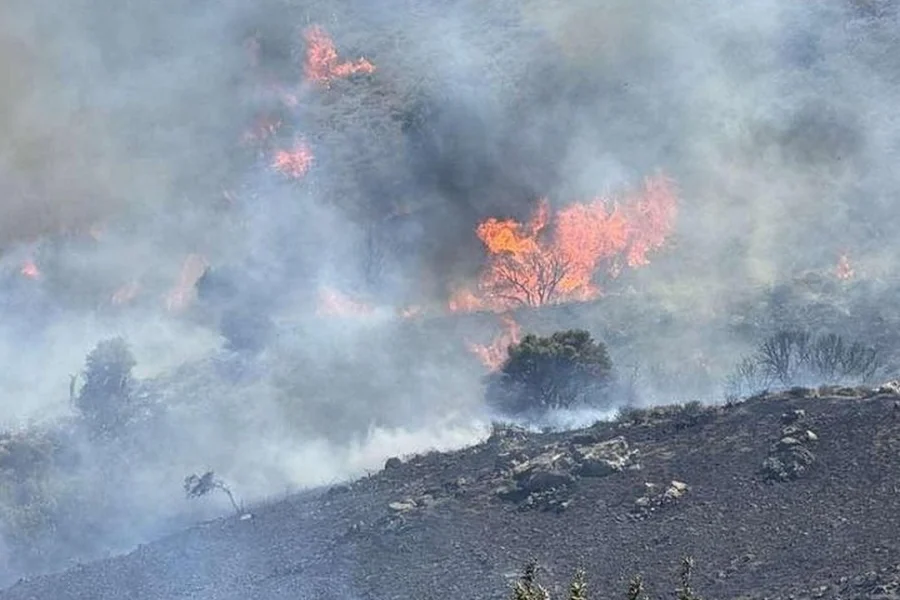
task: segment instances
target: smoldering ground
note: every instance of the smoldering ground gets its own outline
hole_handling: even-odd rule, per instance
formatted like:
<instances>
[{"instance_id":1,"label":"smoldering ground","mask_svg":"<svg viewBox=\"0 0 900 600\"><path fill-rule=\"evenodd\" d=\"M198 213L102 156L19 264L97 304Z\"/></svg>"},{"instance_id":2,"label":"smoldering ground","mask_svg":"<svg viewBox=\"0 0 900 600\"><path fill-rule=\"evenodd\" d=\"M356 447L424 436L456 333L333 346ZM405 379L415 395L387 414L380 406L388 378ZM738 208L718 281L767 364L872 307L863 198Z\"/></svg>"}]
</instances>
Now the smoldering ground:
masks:
<instances>
[{"instance_id":1,"label":"smoldering ground","mask_svg":"<svg viewBox=\"0 0 900 600\"><path fill-rule=\"evenodd\" d=\"M390 454L430 445L432 434L453 444L478 437L481 370L455 338L453 325L408 334L409 324L387 316L409 304L443 307L452 289L475 278L485 259L473 228L486 217L527 218L542 195L557 206L630 186L659 168L678 181L681 215L670 246L628 282L640 293L654 293L670 313L691 312L697 322L728 307L737 292L809 269L830 268L843 251L871 273L882 274L896 249L892 230L897 178L898 18L888 3L834 0L807 6L779 0L712 5L707 2L468 2L219 2L75 2L62 13L54 3L12 1L0 6L0 235L6 279L0 328L6 418L16 425L69 413L67 381L99 338L127 336L148 394L167 410L126 471L128 492L113 496L122 514L98 542L116 548L156 534L167 516L186 510L177 486L190 469L216 468L248 501L283 489L355 474ZM303 82L304 27L322 24L348 61L363 55L376 65L375 73L318 87ZM316 156L307 176L295 181L272 171L268 154L239 142L256 118L274 114L283 122L273 144L306 140ZM187 255L202 255L228 291L201 299L185 312L170 313L163 300ZM731 361L727 332L705 329L692 326L638 345L668 357L687 344ZM321 287L336 288L385 310L366 317L325 319L314 316ZM221 355L223 323L239 328L261 323L261 341L250 356ZM111 307L110 297L132 281L141 287L133 304ZM36 260L43 277L24 281L18 269L25 258ZM311 474L302 457L338 456ZM100 453L81 464L86 473L98 467ZM554 326L594 326L573 317ZM87 508L95 489L78 488Z\"/></svg>"}]
</instances>

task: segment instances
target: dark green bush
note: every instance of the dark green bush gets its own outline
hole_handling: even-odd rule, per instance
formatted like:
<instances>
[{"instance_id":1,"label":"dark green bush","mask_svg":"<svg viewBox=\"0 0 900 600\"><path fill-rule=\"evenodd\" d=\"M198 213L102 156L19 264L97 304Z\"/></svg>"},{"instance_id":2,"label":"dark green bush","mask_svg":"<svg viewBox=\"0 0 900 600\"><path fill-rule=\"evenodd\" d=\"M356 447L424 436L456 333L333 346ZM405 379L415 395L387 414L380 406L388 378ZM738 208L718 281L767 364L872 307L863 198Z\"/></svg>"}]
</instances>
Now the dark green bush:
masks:
<instances>
[{"instance_id":1,"label":"dark green bush","mask_svg":"<svg viewBox=\"0 0 900 600\"><path fill-rule=\"evenodd\" d=\"M553 333L550 337L541 337L531 334L525 336L520 343L510 346L508 357L499 372L489 377L487 395L488 404L500 413L510 416L537 416L550 410L602 404L608 398L613 376L613 366L604 344L593 340L589 332L581 330L570 330Z\"/></svg>"},{"instance_id":2,"label":"dark green bush","mask_svg":"<svg viewBox=\"0 0 900 600\"><path fill-rule=\"evenodd\" d=\"M134 416L135 408L132 398L133 385L132 370L137 363L123 338L114 338L100 342L87 356L85 370L83 371L84 383L74 399L76 409L92 434L99 437L113 437L119 434L128 421Z\"/></svg>"}]
</instances>

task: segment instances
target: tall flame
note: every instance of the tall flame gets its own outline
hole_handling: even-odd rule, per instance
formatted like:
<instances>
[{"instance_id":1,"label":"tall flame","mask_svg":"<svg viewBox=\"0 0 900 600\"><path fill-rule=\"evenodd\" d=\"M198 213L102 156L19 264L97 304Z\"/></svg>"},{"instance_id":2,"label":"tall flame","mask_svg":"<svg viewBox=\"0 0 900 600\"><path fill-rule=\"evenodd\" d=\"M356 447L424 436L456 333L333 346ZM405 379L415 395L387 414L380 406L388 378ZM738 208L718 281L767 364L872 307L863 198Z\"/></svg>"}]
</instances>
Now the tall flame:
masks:
<instances>
[{"instance_id":1,"label":"tall flame","mask_svg":"<svg viewBox=\"0 0 900 600\"><path fill-rule=\"evenodd\" d=\"M488 252L489 260L479 279L476 290L463 289L454 294L449 304L452 311L492 310L501 312L521 306L539 306L554 303L589 300L601 292L594 282L595 276L603 267L609 276L616 277L623 267L637 268L649 264L648 255L663 245L674 224L677 200L672 182L663 176L645 179L641 190L630 193L620 203L608 198L598 198L588 203L571 204L556 214L552 231L548 231L550 212L546 199L542 199L534 216L525 224L512 220L487 219L477 227L476 233Z\"/></svg>"},{"instance_id":2,"label":"tall flame","mask_svg":"<svg viewBox=\"0 0 900 600\"><path fill-rule=\"evenodd\" d=\"M502 332L494 338L489 345L469 344L469 348L481 361L490 371L496 371L500 369L508 358L508 350L510 346L520 341L520 327L510 316L506 315L500 317L504 328Z\"/></svg>"},{"instance_id":3,"label":"tall flame","mask_svg":"<svg viewBox=\"0 0 900 600\"><path fill-rule=\"evenodd\" d=\"M332 80L362 73L369 74L375 72L375 66L365 58L350 62L341 62L339 58L333 41L321 26L312 26L305 31L304 35L307 49L304 69L307 80L323 85L328 86Z\"/></svg>"}]
</instances>

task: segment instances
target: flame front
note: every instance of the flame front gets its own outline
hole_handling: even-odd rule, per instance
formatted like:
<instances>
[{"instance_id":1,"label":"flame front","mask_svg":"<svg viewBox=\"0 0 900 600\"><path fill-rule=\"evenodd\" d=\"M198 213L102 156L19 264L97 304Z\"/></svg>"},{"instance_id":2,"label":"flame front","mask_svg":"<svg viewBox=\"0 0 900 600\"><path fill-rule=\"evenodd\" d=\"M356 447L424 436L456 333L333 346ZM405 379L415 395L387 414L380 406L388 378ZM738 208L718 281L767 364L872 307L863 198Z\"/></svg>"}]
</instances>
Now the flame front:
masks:
<instances>
[{"instance_id":1,"label":"flame front","mask_svg":"<svg viewBox=\"0 0 900 600\"><path fill-rule=\"evenodd\" d=\"M509 352L509 347L520 341L520 327L510 316L505 315L501 318L504 329L499 335L497 335L489 345L469 344L469 348L481 361L490 371L496 371L500 369L507 360Z\"/></svg>"},{"instance_id":2,"label":"flame front","mask_svg":"<svg viewBox=\"0 0 900 600\"><path fill-rule=\"evenodd\" d=\"M620 203L607 198L598 198L589 203L578 203L566 207L556 214L553 231L547 231L551 213L546 199L542 199L533 218L526 225L510 220L489 219L477 226L476 233L488 252L489 260L479 279L476 290L463 289L454 294L449 303L451 311L493 310L501 312L523 306L538 306L564 302L590 300L601 292L594 282L595 275L604 267L608 276L616 277L623 267L638 268L649 263L648 254L663 245L674 224L676 212L676 196L672 182L663 176L646 179L641 190L630 194Z\"/></svg>"},{"instance_id":3,"label":"flame front","mask_svg":"<svg viewBox=\"0 0 900 600\"><path fill-rule=\"evenodd\" d=\"M339 58L333 41L323 28L315 25L306 30L304 35L307 49L304 69L306 78L310 81L327 86L335 79L348 77L355 74L372 74L375 70L375 66L365 58L350 62L341 62Z\"/></svg>"},{"instance_id":4,"label":"flame front","mask_svg":"<svg viewBox=\"0 0 900 600\"><path fill-rule=\"evenodd\" d=\"M289 178L296 179L302 178L309 170L312 164L314 158L311 150L305 142L300 140L289 150L280 150L275 153L272 164L272 168Z\"/></svg>"}]
</instances>

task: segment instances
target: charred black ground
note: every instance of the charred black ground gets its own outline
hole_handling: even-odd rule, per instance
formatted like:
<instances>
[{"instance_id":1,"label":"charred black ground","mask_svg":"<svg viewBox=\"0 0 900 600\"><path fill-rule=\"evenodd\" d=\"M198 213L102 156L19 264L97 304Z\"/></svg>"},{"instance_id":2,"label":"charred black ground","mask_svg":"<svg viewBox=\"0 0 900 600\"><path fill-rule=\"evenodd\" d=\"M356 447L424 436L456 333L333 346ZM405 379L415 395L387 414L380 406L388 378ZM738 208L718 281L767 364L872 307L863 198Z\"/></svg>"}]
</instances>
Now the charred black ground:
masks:
<instances>
[{"instance_id":1,"label":"charred black ground","mask_svg":"<svg viewBox=\"0 0 900 600\"><path fill-rule=\"evenodd\" d=\"M559 595L575 567L586 567L594 594L614 597L623 593L630 575L643 572L652 597L667 595L682 555L694 555L697 564L695 586L703 597L723 598L892 597L898 586L897 451L900 446L900 396L889 386L881 390L833 388L763 396L720 408L676 406L629 413L618 421L561 434L531 434L515 429L496 429L487 441L463 451L411 456L389 461L385 470L355 482L251 508L253 518L217 520L140 548L129 555L75 568L66 574L21 582L0 595L3 599L58 598L258 598L268 600L308 597L405 598L432 594L503 599L512 578L529 558L538 559L545 582ZM806 445L812 458L803 471L786 480L774 480L764 465L794 443Z\"/></svg>"}]
</instances>

